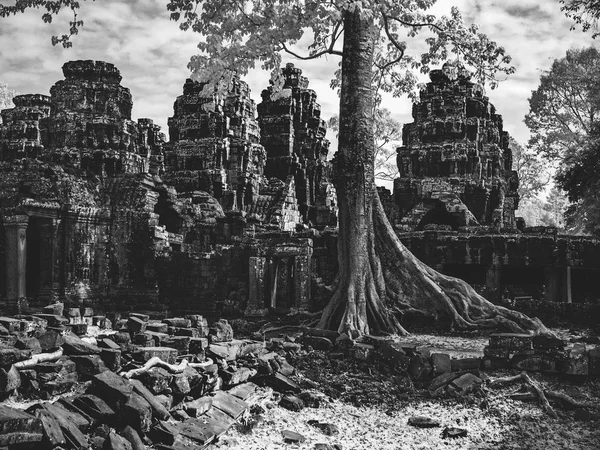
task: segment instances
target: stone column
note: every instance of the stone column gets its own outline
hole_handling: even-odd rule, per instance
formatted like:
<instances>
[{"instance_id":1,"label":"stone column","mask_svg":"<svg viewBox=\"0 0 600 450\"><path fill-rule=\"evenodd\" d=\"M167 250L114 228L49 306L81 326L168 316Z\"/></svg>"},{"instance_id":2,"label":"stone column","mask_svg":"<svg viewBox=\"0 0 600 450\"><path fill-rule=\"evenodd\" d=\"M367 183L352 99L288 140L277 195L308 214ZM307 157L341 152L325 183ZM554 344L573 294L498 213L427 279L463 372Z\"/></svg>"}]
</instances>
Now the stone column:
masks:
<instances>
[{"instance_id":1,"label":"stone column","mask_svg":"<svg viewBox=\"0 0 600 450\"><path fill-rule=\"evenodd\" d=\"M305 311L309 310L310 304L311 294L310 290L311 286L311 277L310 256L299 255L294 258L295 286L295 308Z\"/></svg>"},{"instance_id":2,"label":"stone column","mask_svg":"<svg viewBox=\"0 0 600 450\"><path fill-rule=\"evenodd\" d=\"M564 276L563 280L564 280L563 286L564 290L564 301L568 303L572 303L572 299L571 278L571 266L566 266L564 272Z\"/></svg>"},{"instance_id":3,"label":"stone column","mask_svg":"<svg viewBox=\"0 0 600 450\"><path fill-rule=\"evenodd\" d=\"M499 301L502 295L501 276L501 266L495 264L488 267L486 271L486 296L488 300L495 303Z\"/></svg>"},{"instance_id":4,"label":"stone column","mask_svg":"<svg viewBox=\"0 0 600 450\"><path fill-rule=\"evenodd\" d=\"M41 222L39 226L40 230L41 245L40 252L40 291L39 295L41 299L48 302L52 302L58 298L58 292L54 289L59 287L55 280L55 270L56 256L55 252L56 242L55 242L57 227L57 222L54 218Z\"/></svg>"},{"instance_id":5,"label":"stone column","mask_svg":"<svg viewBox=\"0 0 600 450\"><path fill-rule=\"evenodd\" d=\"M545 275L545 300L549 302L556 302L560 301L560 286L559 269L554 267L547 267L544 269Z\"/></svg>"},{"instance_id":6,"label":"stone column","mask_svg":"<svg viewBox=\"0 0 600 450\"><path fill-rule=\"evenodd\" d=\"M15 215L13 216L4 216L3 221L5 232L5 258L6 280L6 295L8 308L18 311L26 299L26 234L29 217L26 215Z\"/></svg>"},{"instance_id":7,"label":"stone column","mask_svg":"<svg viewBox=\"0 0 600 450\"><path fill-rule=\"evenodd\" d=\"M266 262L266 258L262 257L249 257L249 288L247 305L245 311L245 315L265 315L268 311L264 304L265 294Z\"/></svg>"}]
</instances>

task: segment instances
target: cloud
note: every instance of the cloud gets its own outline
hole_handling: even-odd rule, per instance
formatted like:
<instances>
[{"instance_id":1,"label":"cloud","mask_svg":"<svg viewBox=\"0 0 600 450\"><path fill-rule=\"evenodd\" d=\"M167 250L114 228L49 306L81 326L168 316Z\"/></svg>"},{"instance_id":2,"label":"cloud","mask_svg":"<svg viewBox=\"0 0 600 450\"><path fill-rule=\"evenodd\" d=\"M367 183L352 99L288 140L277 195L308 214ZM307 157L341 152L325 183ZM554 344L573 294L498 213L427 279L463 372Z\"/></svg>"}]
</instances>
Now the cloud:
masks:
<instances>
[{"instance_id":1,"label":"cloud","mask_svg":"<svg viewBox=\"0 0 600 450\"><path fill-rule=\"evenodd\" d=\"M0 19L0 79L20 93L47 93L54 83L63 78L61 68L66 61L78 59L106 60L119 67L123 78L122 84L130 89L134 98L133 118L150 117L166 131L166 119L173 114L172 106L189 74L187 67L190 57L197 52L198 34L179 30L178 23L169 20L164 0L103 0L96 2L82 2L80 18L84 20L84 27L74 39L74 48L66 50L50 45L50 36L63 33L68 28L69 14L61 14L49 26L41 21L41 12L36 10L8 19ZM593 45L590 34L569 30L572 22L564 16L557 1L519 0L439 0L433 9L435 14L448 14L453 4L460 8L467 23L478 22L480 30L505 47L512 56L517 73L488 94L504 118L505 127L521 142L527 141L528 133L522 121L528 109L527 97L538 86L540 71L550 68L553 59L562 57L569 48ZM317 92L323 118L327 119L339 111L339 97L328 86L338 66L339 58L330 57L314 61L301 61L284 57L284 62L294 62L310 80L310 87ZM394 116L403 122L412 122L410 101L386 96L382 105L391 110ZM256 69L247 76L254 100L259 104L261 91L268 86L269 73ZM409 44L409 49L419 54L425 49L422 35ZM297 46L298 50L311 38L309 32Z\"/></svg>"}]
</instances>

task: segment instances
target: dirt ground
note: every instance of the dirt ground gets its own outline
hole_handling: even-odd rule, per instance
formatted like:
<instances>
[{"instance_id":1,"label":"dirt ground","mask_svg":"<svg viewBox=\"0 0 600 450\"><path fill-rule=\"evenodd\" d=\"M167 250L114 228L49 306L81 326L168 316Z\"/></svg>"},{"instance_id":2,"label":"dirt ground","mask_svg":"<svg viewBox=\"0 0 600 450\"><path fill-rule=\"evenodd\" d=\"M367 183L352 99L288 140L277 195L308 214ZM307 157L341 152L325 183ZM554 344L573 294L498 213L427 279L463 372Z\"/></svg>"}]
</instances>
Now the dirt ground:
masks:
<instances>
[{"instance_id":1,"label":"dirt ground","mask_svg":"<svg viewBox=\"0 0 600 450\"><path fill-rule=\"evenodd\" d=\"M318 408L306 408L299 412L292 412L278 406L268 408L258 416L259 423L251 432L245 427L239 427L221 438L218 448L255 449L316 449L315 444L341 445L342 449L503 449L554 450L564 449L599 450L600 446L600 380L579 379L537 374L530 374L542 387L568 394L576 400L599 405L586 415L553 403L559 418L553 419L543 412L537 402L526 402L510 399L509 395L522 389L519 383L497 389L485 388L478 392L459 398L453 397L430 398L425 385L414 385L408 378L391 373L385 366L340 359L331 359L328 354L314 351L289 361L298 371L296 378L304 387L311 386L328 397L327 401ZM457 357L480 356L487 341L486 337L436 336L429 334L418 334L409 338L415 344L446 351ZM418 428L408 425L408 418L416 415L427 416L440 422L440 428ZM340 432L330 437L307 423L310 419L330 423L338 427ZM282 430L293 430L307 438L303 443L287 444L283 442ZM467 437L443 438L443 430L447 427L457 427L467 430ZM507 371L485 372L481 377L493 379L515 374Z\"/></svg>"}]
</instances>

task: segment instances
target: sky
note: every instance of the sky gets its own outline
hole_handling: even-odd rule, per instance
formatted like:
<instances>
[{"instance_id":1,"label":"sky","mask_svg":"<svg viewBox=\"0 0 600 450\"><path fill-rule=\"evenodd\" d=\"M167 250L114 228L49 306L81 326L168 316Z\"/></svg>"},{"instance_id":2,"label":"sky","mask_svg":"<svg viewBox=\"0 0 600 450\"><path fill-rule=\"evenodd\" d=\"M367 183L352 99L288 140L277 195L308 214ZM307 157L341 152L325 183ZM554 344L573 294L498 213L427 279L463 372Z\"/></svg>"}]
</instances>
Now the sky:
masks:
<instances>
[{"instance_id":1,"label":"sky","mask_svg":"<svg viewBox=\"0 0 600 450\"><path fill-rule=\"evenodd\" d=\"M54 83L63 78L61 68L65 62L78 59L104 60L115 64L123 76L122 85L130 89L134 99L133 118L151 118L166 131L167 118L173 115L173 104L189 74L187 64L191 56L197 52L198 34L180 31L177 23L170 21L165 6L167 0L83 0L79 18L85 22L80 34L73 38L73 48L52 47L50 39L53 34L63 34L71 17L65 12L50 24L44 24L41 19L42 10L34 10L22 15L0 20L0 79L19 94L36 93L47 94ZM451 6L458 6L468 24L477 23L482 31L505 48L512 57L517 71L488 95L504 119L505 128L521 143L525 143L530 135L522 120L528 110L528 97L538 85L541 71L549 69L553 59L563 57L569 48L579 48L595 44L589 33L571 29L572 22L561 13L559 0L439 0L432 12L439 15L448 13ZM284 62L294 62L310 80L310 87L316 91L322 108L322 118L327 119L338 112L339 102L336 93L329 88L329 83L338 65L338 58L332 56L314 61L301 61L284 56ZM383 103L401 123L412 122L410 101L406 98L385 97ZM260 102L260 92L268 85L269 73L255 69L246 78L256 102ZM5 5L14 4L14 0L0 0Z\"/></svg>"}]
</instances>

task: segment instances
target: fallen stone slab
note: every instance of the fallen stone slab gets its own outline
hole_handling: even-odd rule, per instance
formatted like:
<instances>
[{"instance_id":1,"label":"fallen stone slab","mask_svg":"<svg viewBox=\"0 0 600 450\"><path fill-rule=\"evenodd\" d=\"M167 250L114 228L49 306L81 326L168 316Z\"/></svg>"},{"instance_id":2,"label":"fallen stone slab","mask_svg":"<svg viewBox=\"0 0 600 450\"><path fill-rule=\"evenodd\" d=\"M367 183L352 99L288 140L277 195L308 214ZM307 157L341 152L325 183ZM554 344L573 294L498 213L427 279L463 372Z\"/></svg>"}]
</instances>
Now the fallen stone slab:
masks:
<instances>
[{"instance_id":1,"label":"fallen stone slab","mask_svg":"<svg viewBox=\"0 0 600 450\"><path fill-rule=\"evenodd\" d=\"M126 426L120 433L124 438L128 440L131 445L132 450L146 450L146 447L137 431L130 426Z\"/></svg>"},{"instance_id":2,"label":"fallen stone slab","mask_svg":"<svg viewBox=\"0 0 600 450\"><path fill-rule=\"evenodd\" d=\"M98 346L91 344L74 335L64 335L64 342L62 346L65 355L81 355L100 354L101 350Z\"/></svg>"},{"instance_id":3,"label":"fallen stone slab","mask_svg":"<svg viewBox=\"0 0 600 450\"><path fill-rule=\"evenodd\" d=\"M189 402L184 403L183 407L186 413L191 417L198 417L206 413L212 408L213 400L211 397L206 396L194 400Z\"/></svg>"},{"instance_id":4,"label":"fallen stone slab","mask_svg":"<svg viewBox=\"0 0 600 450\"><path fill-rule=\"evenodd\" d=\"M234 336L232 327L231 326L226 319L221 319L212 324L209 330L209 338L211 343L226 342L232 341Z\"/></svg>"},{"instance_id":5,"label":"fallen stone slab","mask_svg":"<svg viewBox=\"0 0 600 450\"><path fill-rule=\"evenodd\" d=\"M223 380L226 386L231 387L245 382L256 375L257 373L256 369L252 369L245 367L240 367L236 369L230 368L219 371L219 374Z\"/></svg>"},{"instance_id":6,"label":"fallen stone slab","mask_svg":"<svg viewBox=\"0 0 600 450\"><path fill-rule=\"evenodd\" d=\"M446 439L449 438L453 438L466 437L468 433L467 429L452 427L445 427L442 433L442 438Z\"/></svg>"},{"instance_id":7,"label":"fallen stone slab","mask_svg":"<svg viewBox=\"0 0 600 450\"><path fill-rule=\"evenodd\" d=\"M42 353L42 348L40 342L37 338L33 337L19 337L15 344L15 348L23 350L30 350L32 355Z\"/></svg>"},{"instance_id":8,"label":"fallen stone slab","mask_svg":"<svg viewBox=\"0 0 600 450\"><path fill-rule=\"evenodd\" d=\"M224 391L218 391L212 398L212 406L222 411L228 415L233 419L237 419L248 407L247 403L240 399Z\"/></svg>"},{"instance_id":9,"label":"fallen stone slab","mask_svg":"<svg viewBox=\"0 0 600 450\"><path fill-rule=\"evenodd\" d=\"M411 358L408 367L407 371L410 376L413 380L424 380L428 378L431 374L433 369L428 357L418 354Z\"/></svg>"},{"instance_id":10,"label":"fallen stone slab","mask_svg":"<svg viewBox=\"0 0 600 450\"><path fill-rule=\"evenodd\" d=\"M408 419L408 424L420 428L432 428L440 426L440 422L432 418L425 416L413 416Z\"/></svg>"},{"instance_id":11,"label":"fallen stone slab","mask_svg":"<svg viewBox=\"0 0 600 450\"><path fill-rule=\"evenodd\" d=\"M174 375L162 367L152 367L138 377L148 389L154 394L171 393L171 388L170 386Z\"/></svg>"},{"instance_id":12,"label":"fallen stone slab","mask_svg":"<svg viewBox=\"0 0 600 450\"><path fill-rule=\"evenodd\" d=\"M40 419L24 411L8 407L4 405L0 405L0 446L6 446L21 443L30 443L42 441L43 435L43 427Z\"/></svg>"},{"instance_id":13,"label":"fallen stone slab","mask_svg":"<svg viewBox=\"0 0 600 450\"><path fill-rule=\"evenodd\" d=\"M133 393L133 388L131 384L115 373L108 370L92 377L92 384L99 393L98 395L110 403L116 401L125 403Z\"/></svg>"},{"instance_id":14,"label":"fallen stone slab","mask_svg":"<svg viewBox=\"0 0 600 450\"><path fill-rule=\"evenodd\" d=\"M299 398L293 395L289 394L284 396L283 396L279 403L279 407L280 406L291 411L298 412L304 409L305 405L303 401Z\"/></svg>"},{"instance_id":15,"label":"fallen stone slab","mask_svg":"<svg viewBox=\"0 0 600 450\"><path fill-rule=\"evenodd\" d=\"M244 401L252 397L256 392L259 386L252 382L242 384L238 385L227 391L230 394Z\"/></svg>"},{"instance_id":16,"label":"fallen stone slab","mask_svg":"<svg viewBox=\"0 0 600 450\"><path fill-rule=\"evenodd\" d=\"M179 352L176 348L170 347L147 347L138 349L138 351L134 353L134 357L140 362L144 363L154 357L157 357L165 362L171 364L175 364Z\"/></svg>"},{"instance_id":17,"label":"fallen stone slab","mask_svg":"<svg viewBox=\"0 0 600 450\"><path fill-rule=\"evenodd\" d=\"M93 354L95 355L74 355L70 357L74 362L76 366L77 373L82 376L82 379L85 380L89 379L93 376L105 371L108 370L103 360L100 355Z\"/></svg>"},{"instance_id":18,"label":"fallen stone slab","mask_svg":"<svg viewBox=\"0 0 600 450\"><path fill-rule=\"evenodd\" d=\"M70 448L78 450L87 450L89 447L89 441L76 422L77 418L74 414L55 404L46 404L48 403L35 405L31 408L40 409L40 408L48 412L57 421L64 436L67 442L67 448ZM86 431L89 426L89 422L87 427L83 427Z\"/></svg>"},{"instance_id":19,"label":"fallen stone slab","mask_svg":"<svg viewBox=\"0 0 600 450\"><path fill-rule=\"evenodd\" d=\"M64 342L64 338L62 334L54 330L47 330L43 333L37 336L37 338L43 352L51 351L57 349L62 346Z\"/></svg>"},{"instance_id":20,"label":"fallen stone slab","mask_svg":"<svg viewBox=\"0 0 600 450\"><path fill-rule=\"evenodd\" d=\"M150 405L152 409L153 416L160 420L166 420L170 418L170 414L165 406L157 399L155 395L150 392L143 384L140 380L133 379L129 381L135 392L142 396Z\"/></svg>"},{"instance_id":21,"label":"fallen stone slab","mask_svg":"<svg viewBox=\"0 0 600 450\"><path fill-rule=\"evenodd\" d=\"M131 444L128 440L111 430L108 435L103 446L103 450L133 450Z\"/></svg>"},{"instance_id":22,"label":"fallen stone slab","mask_svg":"<svg viewBox=\"0 0 600 450\"><path fill-rule=\"evenodd\" d=\"M13 333L20 332L21 330L21 321L17 319L9 317L0 317L0 325L2 325L9 333Z\"/></svg>"},{"instance_id":23,"label":"fallen stone slab","mask_svg":"<svg viewBox=\"0 0 600 450\"><path fill-rule=\"evenodd\" d=\"M410 363L410 358L406 353L400 343L389 340L384 340L379 342L377 349L377 355L381 361L396 371L406 371Z\"/></svg>"},{"instance_id":24,"label":"fallen stone slab","mask_svg":"<svg viewBox=\"0 0 600 450\"><path fill-rule=\"evenodd\" d=\"M20 387L22 383L21 377L19 372L13 364L10 369L6 370L4 368L0 368L0 394L7 394L11 393L16 389Z\"/></svg>"},{"instance_id":25,"label":"fallen stone slab","mask_svg":"<svg viewBox=\"0 0 600 450\"><path fill-rule=\"evenodd\" d=\"M471 357L473 358L466 358L452 359L451 361L452 371L459 372L467 371L472 370L478 370L482 365L482 358Z\"/></svg>"},{"instance_id":26,"label":"fallen stone slab","mask_svg":"<svg viewBox=\"0 0 600 450\"><path fill-rule=\"evenodd\" d=\"M331 423L321 422L317 420L309 420L307 423L311 426L312 426L318 429L324 434L329 436L333 436L334 435L339 434L339 429L336 425Z\"/></svg>"},{"instance_id":27,"label":"fallen stone slab","mask_svg":"<svg viewBox=\"0 0 600 450\"><path fill-rule=\"evenodd\" d=\"M33 316L47 321L48 327L60 327L64 325L69 323L69 319L61 315L52 314L48 314L44 313L45 314L34 314Z\"/></svg>"},{"instance_id":28,"label":"fallen stone slab","mask_svg":"<svg viewBox=\"0 0 600 450\"><path fill-rule=\"evenodd\" d=\"M292 430L282 430L282 436L285 443L301 443L305 441L306 437L301 434L296 432Z\"/></svg>"},{"instance_id":29,"label":"fallen stone slab","mask_svg":"<svg viewBox=\"0 0 600 450\"><path fill-rule=\"evenodd\" d=\"M154 332L158 333L167 334L168 336L168 329L169 325L168 324L161 321L150 320L147 324L146 329L146 331Z\"/></svg>"},{"instance_id":30,"label":"fallen stone slab","mask_svg":"<svg viewBox=\"0 0 600 450\"><path fill-rule=\"evenodd\" d=\"M120 415L124 423L131 426L139 432L144 433L149 432L152 420L152 407L142 396L134 392L120 409Z\"/></svg>"},{"instance_id":31,"label":"fallen stone slab","mask_svg":"<svg viewBox=\"0 0 600 450\"><path fill-rule=\"evenodd\" d=\"M74 405L84 412L93 419L101 423L111 423L115 417L115 412L104 400L97 396L92 394L85 394L74 398L72 401Z\"/></svg>"},{"instance_id":32,"label":"fallen stone slab","mask_svg":"<svg viewBox=\"0 0 600 450\"><path fill-rule=\"evenodd\" d=\"M445 353L431 353L431 362L433 370L433 375L437 376L444 373L451 372L452 370L451 360L449 355Z\"/></svg>"},{"instance_id":33,"label":"fallen stone slab","mask_svg":"<svg viewBox=\"0 0 600 450\"><path fill-rule=\"evenodd\" d=\"M482 379L470 373L465 373L465 374L454 380L449 384L449 390L454 393L459 395L463 395L473 391L475 388L479 387L483 383Z\"/></svg>"},{"instance_id":34,"label":"fallen stone slab","mask_svg":"<svg viewBox=\"0 0 600 450\"><path fill-rule=\"evenodd\" d=\"M261 384L272 388L277 391L285 393L286 392L299 392L301 389L300 385L291 379L284 375L280 373L274 373L274 374L257 378L256 381Z\"/></svg>"},{"instance_id":35,"label":"fallen stone slab","mask_svg":"<svg viewBox=\"0 0 600 450\"><path fill-rule=\"evenodd\" d=\"M307 335L303 337L303 341L305 348L311 348L315 350L322 351L330 351L333 347L333 342L326 337L320 336Z\"/></svg>"},{"instance_id":36,"label":"fallen stone slab","mask_svg":"<svg viewBox=\"0 0 600 450\"><path fill-rule=\"evenodd\" d=\"M42 442L45 447L53 448L67 445L66 444L66 439L62 431L58 420L51 414L48 411L41 409L35 411L34 416L41 420L43 432L43 438Z\"/></svg>"},{"instance_id":37,"label":"fallen stone slab","mask_svg":"<svg viewBox=\"0 0 600 450\"><path fill-rule=\"evenodd\" d=\"M214 356L229 361L233 361L250 353L256 353L262 351L264 347L264 343L260 341L246 340L233 340L226 342L210 343L206 351L208 355Z\"/></svg>"},{"instance_id":38,"label":"fallen stone slab","mask_svg":"<svg viewBox=\"0 0 600 450\"><path fill-rule=\"evenodd\" d=\"M179 327L188 328L192 326L191 320L184 318L168 318L162 320L163 323L169 325L167 326Z\"/></svg>"},{"instance_id":39,"label":"fallen stone slab","mask_svg":"<svg viewBox=\"0 0 600 450\"><path fill-rule=\"evenodd\" d=\"M512 333L495 333L490 335L489 340L489 346L493 348L500 348L517 351L524 350L533 350L533 335Z\"/></svg>"}]
</instances>

